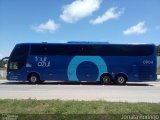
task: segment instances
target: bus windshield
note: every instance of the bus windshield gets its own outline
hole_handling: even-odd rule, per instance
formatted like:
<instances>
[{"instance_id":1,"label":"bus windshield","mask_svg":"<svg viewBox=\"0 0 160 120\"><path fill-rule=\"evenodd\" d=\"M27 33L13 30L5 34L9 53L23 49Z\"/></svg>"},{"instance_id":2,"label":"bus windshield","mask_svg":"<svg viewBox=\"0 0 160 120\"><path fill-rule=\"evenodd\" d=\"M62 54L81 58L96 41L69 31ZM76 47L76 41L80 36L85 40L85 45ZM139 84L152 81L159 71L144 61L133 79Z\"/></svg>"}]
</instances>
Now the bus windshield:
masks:
<instances>
[{"instance_id":1,"label":"bus windshield","mask_svg":"<svg viewBox=\"0 0 160 120\"><path fill-rule=\"evenodd\" d=\"M28 53L29 49L29 45L21 44L22 45L17 45L14 49L10 56L10 58L8 64L8 69L12 71L15 70L17 70L21 68L26 64L27 60Z\"/></svg>"}]
</instances>

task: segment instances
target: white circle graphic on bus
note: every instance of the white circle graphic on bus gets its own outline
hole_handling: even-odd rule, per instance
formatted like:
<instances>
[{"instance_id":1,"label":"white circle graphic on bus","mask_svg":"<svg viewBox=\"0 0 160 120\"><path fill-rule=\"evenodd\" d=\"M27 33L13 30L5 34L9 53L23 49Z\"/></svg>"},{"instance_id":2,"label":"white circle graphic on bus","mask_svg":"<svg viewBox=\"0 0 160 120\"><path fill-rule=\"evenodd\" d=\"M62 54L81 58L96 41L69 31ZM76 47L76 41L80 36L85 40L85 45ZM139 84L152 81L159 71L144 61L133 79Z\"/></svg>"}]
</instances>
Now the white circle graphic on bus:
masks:
<instances>
[{"instance_id":1,"label":"white circle graphic on bus","mask_svg":"<svg viewBox=\"0 0 160 120\"><path fill-rule=\"evenodd\" d=\"M75 56L70 62L68 66L68 77L69 81L78 81L78 76L77 78L76 72L78 65L85 61L94 63L97 67L99 72L96 81L99 81L100 79L101 74L106 73L107 71L107 66L104 60L99 56Z\"/></svg>"}]
</instances>

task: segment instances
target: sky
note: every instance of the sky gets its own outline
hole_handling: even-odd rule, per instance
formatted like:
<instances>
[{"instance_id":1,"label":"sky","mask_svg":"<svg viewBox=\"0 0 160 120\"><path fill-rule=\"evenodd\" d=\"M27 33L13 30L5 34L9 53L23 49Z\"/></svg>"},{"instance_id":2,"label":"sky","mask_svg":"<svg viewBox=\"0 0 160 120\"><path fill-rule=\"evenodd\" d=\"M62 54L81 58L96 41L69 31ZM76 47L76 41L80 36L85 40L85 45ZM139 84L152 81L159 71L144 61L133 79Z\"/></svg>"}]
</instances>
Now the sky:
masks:
<instances>
[{"instance_id":1,"label":"sky","mask_svg":"<svg viewBox=\"0 0 160 120\"><path fill-rule=\"evenodd\" d=\"M160 44L160 0L0 0L0 58L9 56L12 50L16 44L21 43L37 43L41 42L56 43L61 43L71 41L76 41L103 42L107 42L115 44L142 43L153 43L157 45Z\"/></svg>"}]
</instances>

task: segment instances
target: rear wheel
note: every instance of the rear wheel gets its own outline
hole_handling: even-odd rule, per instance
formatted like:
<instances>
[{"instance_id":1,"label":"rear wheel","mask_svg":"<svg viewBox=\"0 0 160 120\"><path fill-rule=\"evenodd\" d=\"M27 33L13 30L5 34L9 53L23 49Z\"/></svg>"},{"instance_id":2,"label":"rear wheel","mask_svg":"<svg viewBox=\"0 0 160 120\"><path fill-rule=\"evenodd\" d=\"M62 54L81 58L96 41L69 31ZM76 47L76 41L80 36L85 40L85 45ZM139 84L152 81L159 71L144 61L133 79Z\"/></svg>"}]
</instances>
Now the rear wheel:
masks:
<instances>
[{"instance_id":1,"label":"rear wheel","mask_svg":"<svg viewBox=\"0 0 160 120\"><path fill-rule=\"evenodd\" d=\"M127 77L124 75L118 75L116 78L116 84L121 85L125 85L127 81Z\"/></svg>"},{"instance_id":2,"label":"rear wheel","mask_svg":"<svg viewBox=\"0 0 160 120\"><path fill-rule=\"evenodd\" d=\"M101 84L108 85L106 84L111 84L112 82L112 77L111 76L106 74L107 75L102 75L101 78Z\"/></svg>"},{"instance_id":3,"label":"rear wheel","mask_svg":"<svg viewBox=\"0 0 160 120\"><path fill-rule=\"evenodd\" d=\"M31 84L35 84L39 83L39 76L36 74L31 74L29 77L29 81Z\"/></svg>"}]
</instances>

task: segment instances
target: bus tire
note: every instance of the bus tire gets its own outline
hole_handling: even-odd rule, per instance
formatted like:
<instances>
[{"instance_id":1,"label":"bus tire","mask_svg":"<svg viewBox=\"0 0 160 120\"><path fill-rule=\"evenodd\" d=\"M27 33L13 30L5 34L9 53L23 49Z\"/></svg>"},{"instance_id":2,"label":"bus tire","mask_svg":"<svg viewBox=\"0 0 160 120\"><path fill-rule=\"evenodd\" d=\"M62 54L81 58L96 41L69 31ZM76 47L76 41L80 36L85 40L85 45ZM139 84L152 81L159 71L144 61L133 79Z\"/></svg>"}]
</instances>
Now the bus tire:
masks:
<instances>
[{"instance_id":1,"label":"bus tire","mask_svg":"<svg viewBox=\"0 0 160 120\"><path fill-rule=\"evenodd\" d=\"M123 74L118 74L116 77L115 83L119 85L125 85L127 81L127 76Z\"/></svg>"},{"instance_id":2,"label":"bus tire","mask_svg":"<svg viewBox=\"0 0 160 120\"><path fill-rule=\"evenodd\" d=\"M103 74L103 76L102 74L100 78L101 84L106 85L108 85L112 83L112 76L109 74Z\"/></svg>"},{"instance_id":3,"label":"bus tire","mask_svg":"<svg viewBox=\"0 0 160 120\"><path fill-rule=\"evenodd\" d=\"M29 75L28 79L31 84L35 84L39 83L40 79L39 80L39 75L34 73L33 73Z\"/></svg>"}]
</instances>

